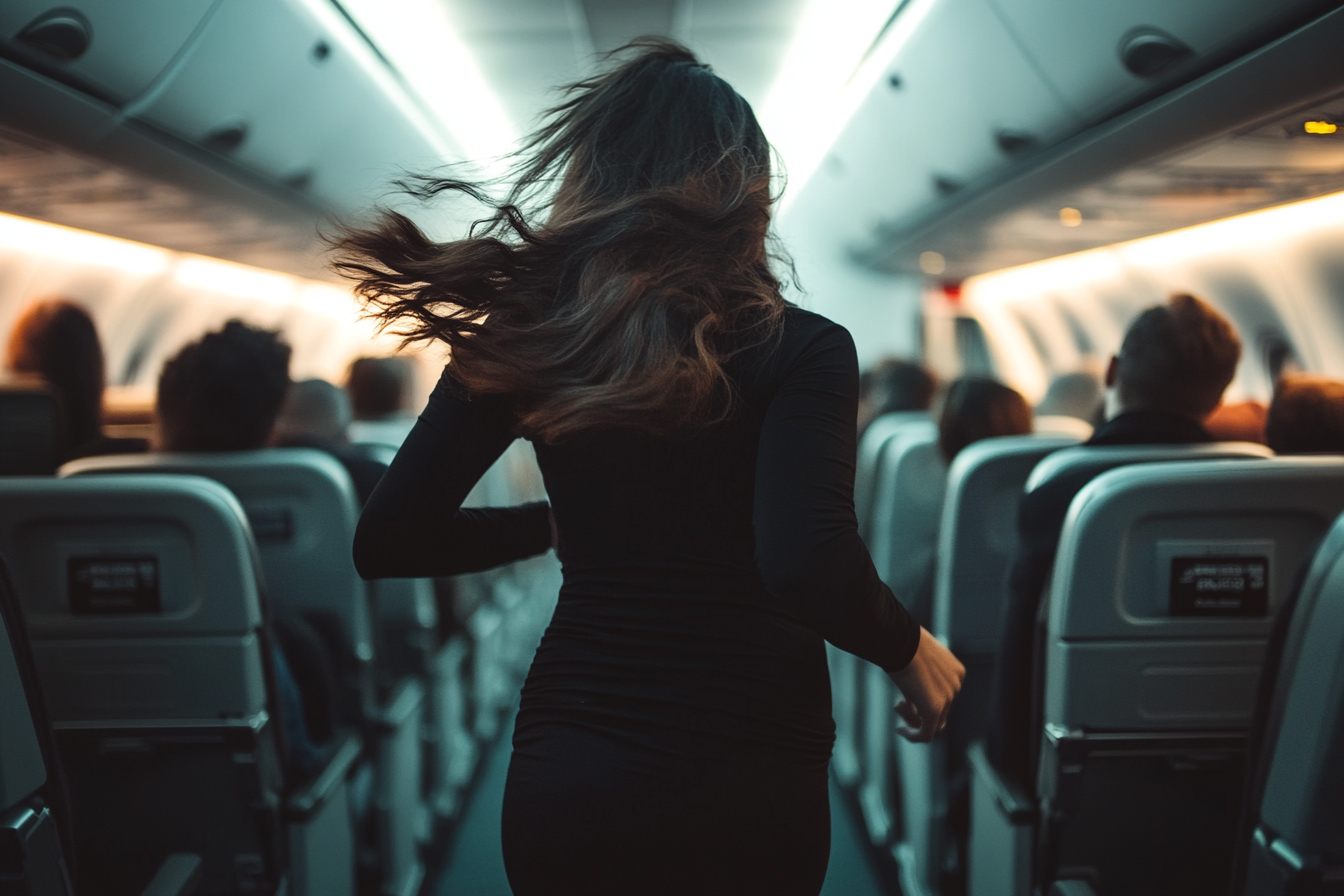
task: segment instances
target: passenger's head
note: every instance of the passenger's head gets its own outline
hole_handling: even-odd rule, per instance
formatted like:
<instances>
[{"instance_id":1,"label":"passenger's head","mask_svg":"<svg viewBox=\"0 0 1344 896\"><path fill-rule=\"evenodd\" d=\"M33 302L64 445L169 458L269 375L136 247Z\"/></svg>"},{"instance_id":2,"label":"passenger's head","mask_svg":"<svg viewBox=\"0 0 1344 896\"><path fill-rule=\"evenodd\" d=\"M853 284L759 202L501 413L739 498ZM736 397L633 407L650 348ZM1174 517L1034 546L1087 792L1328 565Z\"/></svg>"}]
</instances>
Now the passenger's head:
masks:
<instances>
[{"instance_id":1,"label":"passenger's head","mask_svg":"<svg viewBox=\"0 0 1344 896\"><path fill-rule=\"evenodd\" d=\"M936 381L932 374L919 364L900 359L890 358L880 362L864 374L868 387L866 391L875 416L891 412L928 410L931 406L936 388Z\"/></svg>"},{"instance_id":2,"label":"passenger's head","mask_svg":"<svg viewBox=\"0 0 1344 896\"><path fill-rule=\"evenodd\" d=\"M1242 345L1231 323L1208 304L1192 296L1181 294L1140 314L1129 326L1119 351L1107 373L1107 386L1114 390L1107 400L1113 414L1120 411L1164 411L1202 420L1216 408L1235 373Z\"/></svg>"},{"instance_id":3,"label":"passenger's head","mask_svg":"<svg viewBox=\"0 0 1344 896\"><path fill-rule=\"evenodd\" d=\"M1320 453L1344 453L1344 383L1320 377L1298 375L1280 380L1271 403L1265 428L1266 444L1278 454Z\"/></svg>"},{"instance_id":4,"label":"passenger's head","mask_svg":"<svg viewBox=\"0 0 1344 896\"><path fill-rule=\"evenodd\" d=\"M278 445L318 442L323 443L344 443L348 437L347 431L352 418L350 399L342 389L323 379L309 379L291 383L274 426L273 442Z\"/></svg>"},{"instance_id":5,"label":"passenger's head","mask_svg":"<svg viewBox=\"0 0 1344 896\"><path fill-rule=\"evenodd\" d=\"M255 328L233 319L221 328L186 346L164 365L158 384L157 411L161 449L172 451L225 451L254 449L266 446L290 382L288 371L291 349L275 332Z\"/></svg>"},{"instance_id":6,"label":"passenger's head","mask_svg":"<svg viewBox=\"0 0 1344 896\"><path fill-rule=\"evenodd\" d=\"M1074 417L1089 423L1093 420L1102 401L1102 383L1095 374L1083 371L1077 371L1056 376L1051 382L1044 397L1036 408L1036 413L1043 416L1049 415Z\"/></svg>"},{"instance_id":7,"label":"passenger's head","mask_svg":"<svg viewBox=\"0 0 1344 896\"><path fill-rule=\"evenodd\" d=\"M361 357L352 362L347 377L346 389L349 395L354 417L361 420L376 420L406 410L409 404L414 372L410 361L402 357Z\"/></svg>"},{"instance_id":8,"label":"passenger's head","mask_svg":"<svg viewBox=\"0 0 1344 896\"><path fill-rule=\"evenodd\" d=\"M975 442L990 437L1027 434L1032 431L1033 419L1032 412L1024 397L1015 390L995 380L981 377L962 377L949 384L942 398L938 416L939 448L945 460L950 463L962 449Z\"/></svg>"},{"instance_id":9,"label":"passenger's head","mask_svg":"<svg viewBox=\"0 0 1344 896\"><path fill-rule=\"evenodd\" d=\"M1220 404L1203 422L1204 427L1211 437L1218 441L1244 441L1264 444L1268 409L1264 404L1254 400L1241 402Z\"/></svg>"},{"instance_id":10,"label":"passenger's head","mask_svg":"<svg viewBox=\"0 0 1344 896\"><path fill-rule=\"evenodd\" d=\"M101 434L101 409L104 384L104 357L94 323L85 309L69 301L54 299L34 304L24 312L11 333L7 349L7 364L11 371L39 377L54 387L61 400L64 411L65 440L71 448L87 443Z\"/></svg>"},{"instance_id":11,"label":"passenger's head","mask_svg":"<svg viewBox=\"0 0 1344 896\"><path fill-rule=\"evenodd\" d=\"M448 373L469 392L516 395L520 432L551 442L581 430L608 427L662 434L705 427L725 417L734 394L727 363L741 348L769 343L779 334L786 308L767 244L772 204L770 147L748 102L688 49L668 39L640 39L612 56L609 69L569 86L520 149L511 194L499 203L480 185L431 178L415 182L420 196L450 195L482 202L489 210L463 239L434 243L409 219L389 212L372 228L348 232L338 243L337 269L351 277L378 319L413 340L439 340L451 349Z\"/></svg>"}]
</instances>

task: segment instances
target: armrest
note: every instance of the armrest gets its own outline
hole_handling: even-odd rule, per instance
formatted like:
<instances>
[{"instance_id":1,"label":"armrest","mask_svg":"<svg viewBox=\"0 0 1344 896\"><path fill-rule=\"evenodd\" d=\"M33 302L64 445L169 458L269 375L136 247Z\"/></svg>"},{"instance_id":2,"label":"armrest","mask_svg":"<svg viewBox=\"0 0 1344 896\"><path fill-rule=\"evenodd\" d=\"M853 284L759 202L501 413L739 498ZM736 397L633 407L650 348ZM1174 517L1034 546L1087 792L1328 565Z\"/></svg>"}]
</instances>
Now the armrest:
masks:
<instances>
[{"instance_id":1,"label":"armrest","mask_svg":"<svg viewBox=\"0 0 1344 896\"><path fill-rule=\"evenodd\" d=\"M141 892L141 896L188 896L195 891L202 877L202 860L199 855L188 853L174 853L166 856L155 875Z\"/></svg>"},{"instance_id":2,"label":"armrest","mask_svg":"<svg viewBox=\"0 0 1344 896\"><path fill-rule=\"evenodd\" d=\"M382 733L391 733L401 729L424 700L424 686L415 678L404 678L393 690L386 704L370 718L374 728Z\"/></svg>"},{"instance_id":3,"label":"armrest","mask_svg":"<svg viewBox=\"0 0 1344 896\"><path fill-rule=\"evenodd\" d=\"M351 731L339 736L335 743L335 748L321 772L305 786L289 796L284 803L282 813L286 821L303 822L312 818L344 781L361 755L362 747L360 737Z\"/></svg>"},{"instance_id":4,"label":"armrest","mask_svg":"<svg viewBox=\"0 0 1344 896\"><path fill-rule=\"evenodd\" d=\"M1004 777L996 770L990 762L985 751L983 742L978 741L968 746L967 757L973 775L977 776L993 795L995 802L1000 810L1012 825L1023 825L1031 823L1035 818L1037 809L1034 801L1019 784Z\"/></svg>"},{"instance_id":5,"label":"armrest","mask_svg":"<svg viewBox=\"0 0 1344 896\"><path fill-rule=\"evenodd\" d=\"M1049 891L1049 896L1096 896L1095 890L1088 881L1079 879L1056 880Z\"/></svg>"}]
</instances>

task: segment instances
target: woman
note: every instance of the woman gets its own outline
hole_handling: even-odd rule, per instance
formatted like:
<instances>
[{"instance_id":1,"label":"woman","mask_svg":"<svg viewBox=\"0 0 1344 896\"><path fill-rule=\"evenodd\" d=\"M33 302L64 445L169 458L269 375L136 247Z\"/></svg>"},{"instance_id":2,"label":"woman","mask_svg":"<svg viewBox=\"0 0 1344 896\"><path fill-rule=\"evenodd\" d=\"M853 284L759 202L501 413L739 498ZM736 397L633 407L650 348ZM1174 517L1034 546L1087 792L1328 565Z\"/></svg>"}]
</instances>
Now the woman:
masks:
<instances>
[{"instance_id":1,"label":"woman","mask_svg":"<svg viewBox=\"0 0 1344 896\"><path fill-rule=\"evenodd\" d=\"M104 355L94 322L82 305L62 299L48 299L33 304L22 314L11 332L7 347L8 368L16 373L39 377L54 389L60 401L62 426L62 461L95 455L145 452L149 448L145 439L108 437L103 434L102 404L105 385Z\"/></svg>"},{"instance_id":2,"label":"woman","mask_svg":"<svg viewBox=\"0 0 1344 896\"><path fill-rule=\"evenodd\" d=\"M770 214L769 147L745 101L678 44L642 40L626 64L573 86L526 145L511 197L466 240L436 245L397 213L341 239L339 265L383 320L414 339L439 339L452 348L451 361L422 416L366 507L355 541L356 564L365 577L446 575L481 569L558 547L565 568L560 600L524 686L504 804L502 846L515 893L817 893L830 850L826 768L833 738L824 639L885 667L901 687L906 736L927 741L941 728L964 671L950 653L917 626L880 581L857 534L852 499L858 374L852 341L845 329L784 302L765 247ZM519 433L534 443L551 502L506 509L458 509L469 488ZM424 192L456 191L486 201L471 185L436 180Z\"/></svg>"}]
</instances>

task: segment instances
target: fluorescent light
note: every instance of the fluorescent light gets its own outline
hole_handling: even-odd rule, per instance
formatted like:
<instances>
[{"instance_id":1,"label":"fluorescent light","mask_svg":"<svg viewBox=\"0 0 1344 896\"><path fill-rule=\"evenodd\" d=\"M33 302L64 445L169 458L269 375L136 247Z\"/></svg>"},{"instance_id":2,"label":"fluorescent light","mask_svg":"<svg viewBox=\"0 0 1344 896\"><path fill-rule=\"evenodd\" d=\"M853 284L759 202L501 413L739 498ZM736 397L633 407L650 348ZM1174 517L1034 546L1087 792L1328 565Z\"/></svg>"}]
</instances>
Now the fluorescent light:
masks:
<instances>
[{"instance_id":1,"label":"fluorescent light","mask_svg":"<svg viewBox=\"0 0 1344 896\"><path fill-rule=\"evenodd\" d=\"M762 127L784 160L789 180L786 203L798 194L824 158L847 123L931 7L935 0L912 0L865 60L864 55L898 6L896 0L812 0L798 23L795 37L761 111Z\"/></svg>"},{"instance_id":2,"label":"fluorescent light","mask_svg":"<svg viewBox=\"0 0 1344 896\"><path fill-rule=\"evenodd\" d=\"M180 260L173 273L174 280L184 287L236 297L274 303L285 303L294 300L299 280L288 275L202 256L187 256Z\"/></svg>"},{"instance_id":3,"label":"fluorescent light","mask_svg":"<svg viewBox=\"0 0 1344 896\"><path fill-rule=\"evenodd\" d=\"M468 47L456 34L442 0L340 0L343 7L390 60L471 158L490 167L490 162L514 150L519 131L480 72Z\"/></svg>"},{"instance_id":4,"label":"fluorescent light","mask_svg":"<svg viewBox=\"0 0 1344 896\"><path fill-rule=\"evenodd\" d=\"M992 272L969 279L964 286L967 300L979 305L1032 298L1053 291L1066 290L1096 281L1121 279L1129 268L1158 268L1211 256L1225 256L1286 244L1309 233L1324 231L1344 225L1344 192L1252 212L1126 242Z\"/></svg>"},{"instance_id":5,"label":"fluorescent light","mask_svg":"<svg viewBox=\"0 0 1344 896\"><path fill-rule=\"evenodd\" d=\"M168 268L172 255L167 250L131 241L11 215L0 213L0 249L58 259L78 265L106 267L147 277L162 273Z\"/></svg>"}]
</instances>

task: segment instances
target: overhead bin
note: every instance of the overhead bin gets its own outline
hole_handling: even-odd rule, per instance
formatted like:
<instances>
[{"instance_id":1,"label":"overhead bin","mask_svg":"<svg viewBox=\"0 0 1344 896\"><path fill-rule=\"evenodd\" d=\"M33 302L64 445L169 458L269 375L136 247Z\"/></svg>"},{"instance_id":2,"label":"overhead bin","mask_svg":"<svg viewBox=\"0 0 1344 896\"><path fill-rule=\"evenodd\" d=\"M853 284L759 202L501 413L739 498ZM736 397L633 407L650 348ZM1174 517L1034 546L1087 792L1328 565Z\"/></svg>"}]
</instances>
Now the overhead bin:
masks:
<instances>
[{"instance_id":1,"label":"overhead bin","mask_svg":"<svg viewBox=\"0 0 1344 896\"><path fill-rule=\"evenodd\" d=\"M321 204L347 210L368 201L401 167L419 170L445 162L448 152L445 143L376 54L326 0L222 0L200 36L164 82L127 110L132 117L206 148L265 177L312 196Z\"/></svg>"},{"instance_id":2,"label":"overhead bin","mask_svg":"<svg viewBox=\"0 0 1344 896\"><path fill-rule=\"evenodd\" d=\"M1286 25L1295 24L1336 4L1314 0L1132 0L1121 4L1108 0L989 0L1050 84L1076 113L1091 121L1100 120L1127 103L1234 56L1276 34Z\"/></svg>"},{"instance_id":3,"label":"overhead bin","mask_svg":"<svg viewBox=\"0 0 1344 896\"><path fill-rule=\"evenodd\" d=\"M918 18L912 32L902 32L899 21L885 40L896 45L884 72L833 146L830 172L865 213L854 217L868 224L898 220L958 191L969 182L1006 163L1013 156L1059 139L1077 126L1077 120L1037 72L986 0L918 0L901 14Z\"/></svg>"},{"instance_id":4,"label":"overhead bin","mask_svg":"<svg viewBox=\"0 0 1344 896\"><path fill-rule=\"evenodd\" d=\"M147 89L191 38L217 0L75 0L69 3L58 0L5 0L0 5L0 41L6 54L119 105L127 102Z\"/></svg>"}]
</instances>

